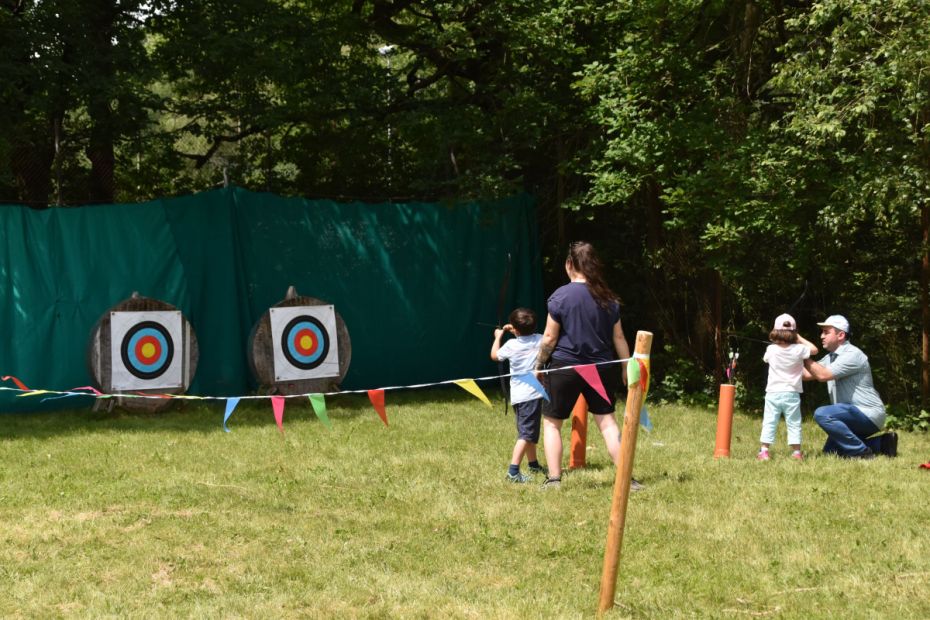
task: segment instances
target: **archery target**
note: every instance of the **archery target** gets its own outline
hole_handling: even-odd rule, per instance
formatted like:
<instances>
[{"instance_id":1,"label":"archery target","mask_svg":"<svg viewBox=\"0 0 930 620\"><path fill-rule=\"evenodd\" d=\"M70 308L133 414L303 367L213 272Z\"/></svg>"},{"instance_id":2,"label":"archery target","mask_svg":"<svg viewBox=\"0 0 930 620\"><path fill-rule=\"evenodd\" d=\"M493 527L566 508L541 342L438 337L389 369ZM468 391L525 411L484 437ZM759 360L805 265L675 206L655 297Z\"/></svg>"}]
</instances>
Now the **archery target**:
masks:
<instances>
[{"instance_id":1,"label":"archery target","mask_svg":"<svg viewBox=\"0 0 930 620\"><path fill-rule=\"evenodd\" d=\"M162 389L182 387L182 317L179 311L147 311L143 312L114 312L110 314L112 385L114 390Z\"/></svg>"},{"instance_id":2,"label":"archery target","mask_svg":"<svg viewBox=\"0 0 930 620\"><path fill-rule=\"evenodd\" d=\"M335 312L332 305L321 305L317 306L296 306L270 309L271 329L274 352L274 372L276 381L298 380L339 376L339 366Z\"/></svg>"}]
</instances>

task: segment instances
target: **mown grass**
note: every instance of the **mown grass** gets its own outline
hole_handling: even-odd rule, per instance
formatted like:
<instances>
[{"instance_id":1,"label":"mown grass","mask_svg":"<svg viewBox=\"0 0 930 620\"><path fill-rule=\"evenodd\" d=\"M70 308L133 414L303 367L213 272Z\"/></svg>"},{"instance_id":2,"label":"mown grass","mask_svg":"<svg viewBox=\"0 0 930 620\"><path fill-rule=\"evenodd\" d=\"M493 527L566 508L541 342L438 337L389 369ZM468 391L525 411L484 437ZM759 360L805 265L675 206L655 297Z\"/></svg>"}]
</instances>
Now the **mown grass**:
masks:
<instances>
[{"instance_id":1,"label":"mown grass","mask_svg":"<svg viewBox=\"0 0 930 620\"><path fill-rule=\"evenodd\" d=\"M462 393L442 391L387 394L390 427L385 429L365 398L345 396L328 400L334 431L317 422L307 404L289 401L282 438L267 403L243 404L230 421L231 433L221 431L222 406L214 403L154 416L77 411L0 417L0 617L325 617L592 618L596 609L613 476L600 436L591 436L587 469L569 473L557 492L505 483L504 473L513 439L513 420ZM858 463L816 454L824 435L806 419L804 429L808 461L790 462L781 435L772 463L754 461L760 419L736 414L732 458L714 461L715 410L652 405L653 433L641 432L635 472L649 488L631 496L614 610L609 617L930 618L930 538L926 516L930 473L916 468L930 456L926 435L901 435L899 458Z\"/></svg>"}]
</instances>

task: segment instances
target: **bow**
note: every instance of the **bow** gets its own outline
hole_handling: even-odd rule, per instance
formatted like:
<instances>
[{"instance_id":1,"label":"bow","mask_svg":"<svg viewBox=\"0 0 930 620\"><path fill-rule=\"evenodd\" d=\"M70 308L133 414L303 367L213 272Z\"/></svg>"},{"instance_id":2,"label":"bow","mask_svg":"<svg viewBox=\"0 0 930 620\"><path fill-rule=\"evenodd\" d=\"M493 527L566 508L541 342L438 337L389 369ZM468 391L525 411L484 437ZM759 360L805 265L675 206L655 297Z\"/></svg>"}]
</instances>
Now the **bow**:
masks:
<instances>
[{"instance_id":1,"label":"bow","mask_svg":"<svg viewBox=\"0 0 930 620\"><path fill-rule=\"evenodd\" d=\"M511 253L507 252L507 256L505 269L499 290L497 313L498 322L497 327L500 328L504 325L503 319L504 305L511 275L512 267L512 260ZM506 416L510 395L509 382L505 374L503 361L498 360L498 370L500 377L501 390L504 396L504 408L503 412Z\"/></svg>"}]
</instances>

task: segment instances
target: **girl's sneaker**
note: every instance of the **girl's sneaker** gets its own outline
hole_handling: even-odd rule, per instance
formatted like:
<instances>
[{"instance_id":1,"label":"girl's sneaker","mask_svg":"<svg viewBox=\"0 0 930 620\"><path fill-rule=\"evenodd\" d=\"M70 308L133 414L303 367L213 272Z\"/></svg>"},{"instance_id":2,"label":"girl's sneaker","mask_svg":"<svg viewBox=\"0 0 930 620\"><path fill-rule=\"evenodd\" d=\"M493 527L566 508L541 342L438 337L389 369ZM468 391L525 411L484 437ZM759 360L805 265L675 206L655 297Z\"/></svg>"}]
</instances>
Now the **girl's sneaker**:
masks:
<instances>
[{"instance_id":1,"label":"girl's sneaker","mask_svg":"<svg viewBox=\"0 0 930 620\"><path fill-rule=\"evenodd\" d=\"M799 461L803 461L804 459L803 453L799 450L797 450L792 452L791 457L794 460Z\"/></svg>"},{"instance_id":2,"label":"girl's sneaker","mask_svg":"<svg viewBox=\"0 0 930 620\"><path fill-rule=\"evenodd\" d=\"M763 449L758 452L757 456L757 460L762 461L769 461L770 459L769 453L768 450Z\"/></svg>"}]
</instances>

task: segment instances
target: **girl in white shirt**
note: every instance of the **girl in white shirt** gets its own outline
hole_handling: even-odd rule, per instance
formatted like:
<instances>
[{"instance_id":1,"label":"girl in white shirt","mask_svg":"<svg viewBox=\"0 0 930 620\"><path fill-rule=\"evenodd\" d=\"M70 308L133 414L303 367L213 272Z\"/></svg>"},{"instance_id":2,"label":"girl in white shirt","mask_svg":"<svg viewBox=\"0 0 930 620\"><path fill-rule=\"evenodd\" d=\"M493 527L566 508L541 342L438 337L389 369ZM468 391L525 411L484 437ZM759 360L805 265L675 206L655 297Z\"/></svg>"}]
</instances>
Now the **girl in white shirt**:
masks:
<instances>
[{"instance_id":1,"label":"girl in white shirt","mask_svg":"<svg viewBox=\"0 0 930 620\"><path fill-rule=\"evenodd\" d=\"M761 461L769 460L769 446L774 442L779 418L784 415L787 427L788 443L792 449L792 459L803 460L803 455L800 448L801 440L801 410L800 410L804 361L818 352L816 346L798 334L795 319L788 314L782 314L776 318L773 329L768 337L772 343L767 347L763 360L770 365L766 390L764 413L760 440L761 444L757 459Z\"/></svg>"}]
</instances>

